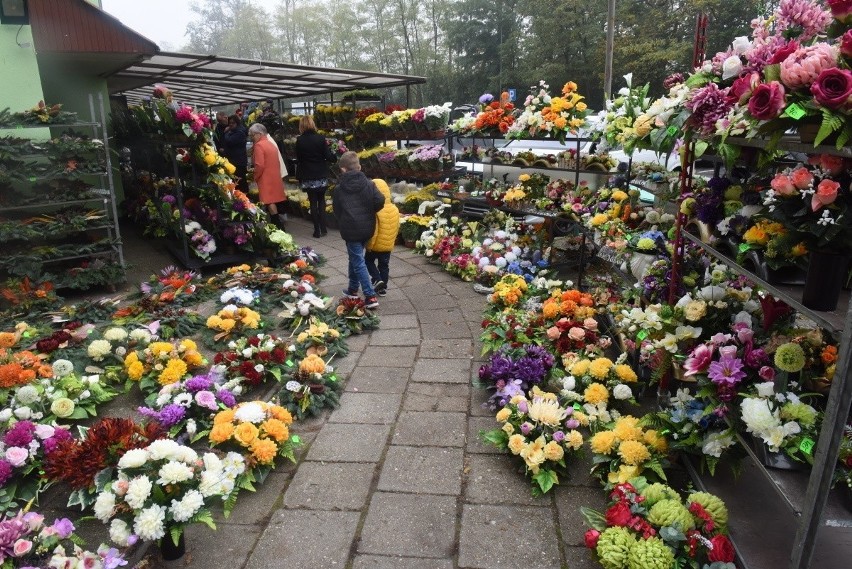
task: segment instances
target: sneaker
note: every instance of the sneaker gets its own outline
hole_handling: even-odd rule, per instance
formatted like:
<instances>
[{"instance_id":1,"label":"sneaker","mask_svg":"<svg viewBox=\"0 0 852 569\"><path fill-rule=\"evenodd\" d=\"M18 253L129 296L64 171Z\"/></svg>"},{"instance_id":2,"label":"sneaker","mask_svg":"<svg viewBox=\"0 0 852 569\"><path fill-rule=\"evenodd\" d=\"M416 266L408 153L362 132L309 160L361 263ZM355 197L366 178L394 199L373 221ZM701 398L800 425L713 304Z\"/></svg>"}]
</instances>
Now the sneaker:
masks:
<instances>
[{"instance_id":1,"label":"sneaker","mask_svg":"<svg viewBox=\"0 0 852 569\"><path fill-rule=\"evenodd\" d=\"M379 296L385 296L387 293L387 284L383 281L380 280L373 284L374 289Z\"/></svg>"},{"instance_id":2,"label":"sneaker","mask_svg":"<svg viewBox=\"0 0 852 569\"><path fill-rule=\"evenodd\" d=\"M379 307L379 303L377 297L373 296L371 297L367 297L365 300L365 307L368 309L375 309Z\"/></svg>"},{"instance_id":3,"label":"sneaker","mask_svg":"<svg viewBox=\"0 0 852 569\"><path fill-rule=\"evenodd\" d=\"M359 298L358 293L357 291L353 292L352 292L348 290L344 290L343 292L343 296L349 298Z\"/></svg>"}]
</instances>

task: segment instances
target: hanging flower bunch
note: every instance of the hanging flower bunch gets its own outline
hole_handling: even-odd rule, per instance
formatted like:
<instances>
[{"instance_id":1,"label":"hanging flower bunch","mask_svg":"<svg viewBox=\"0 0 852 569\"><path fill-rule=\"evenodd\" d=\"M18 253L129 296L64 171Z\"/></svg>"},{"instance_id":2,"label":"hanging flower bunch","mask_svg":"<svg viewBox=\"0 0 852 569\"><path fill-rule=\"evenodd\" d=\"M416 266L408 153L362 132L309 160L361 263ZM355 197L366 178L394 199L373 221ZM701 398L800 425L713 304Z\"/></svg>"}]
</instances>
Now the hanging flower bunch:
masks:
<instances>
[{"instance_id":1,"label":"hanging flower bunch","mask_svg":"<svg viewBox=\"0 0 852 569\"><path fill-rule=\"evenodd\" d=\"M643 428L638 419L629 415L617 418L609 429L600 430L591 437L589 444L594 456L593 473L597 474L605 484L612 485L625 482L639 475L647 476L651 475L661 480L667 479L663 468L668 464L666 457L668 446L665 436L656 430Z\"/></svg>"},{"instance_id":2,"label":"hanging flower bunch","mask_svg":"<svg viewBox=\"0 0 852 569\"><path fill-rule=\"evenodd\" d=\"M567 472L566 456L575 453L583 446L583 436L577 429L579 422L571 418L572 409L561 406L556 395L533 387L528 396L517 394L496 415L496 420L502 424L501 428L483 433L483 439L523 460L525 473L532 478L534 496L543 495L559 482L559 474Z\"/></svg>"},{"instance_id":3,"label":"hanging flower bunch","mask_svg":"<svg viewBox=\"0 0 852 569\"><path fill-rule=\"evenodd\" d=\"M252 401L239 404L233 408L219 412L214 418L209 440L213 446L222 446L235 449L245 455L249 469L260 468L264 470L273 469L276 457L283 457L295 462L294 443L298 442L297 438L291 438L289 428L293 420L291 413L281 406L261 401Z\"/></svg>"}]
</instances>

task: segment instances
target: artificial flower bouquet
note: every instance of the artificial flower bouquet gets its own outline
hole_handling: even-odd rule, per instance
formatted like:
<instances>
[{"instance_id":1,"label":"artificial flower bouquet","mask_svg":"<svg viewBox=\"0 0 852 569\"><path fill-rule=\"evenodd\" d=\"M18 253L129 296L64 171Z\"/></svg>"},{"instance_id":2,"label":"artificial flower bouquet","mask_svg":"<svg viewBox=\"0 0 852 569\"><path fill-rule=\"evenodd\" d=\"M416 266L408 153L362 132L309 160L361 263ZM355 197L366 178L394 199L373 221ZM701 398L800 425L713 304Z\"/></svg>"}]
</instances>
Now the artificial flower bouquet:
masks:
<instances>
[{"instance_id":1,"label":"artificial flower bouquet","mask_svg":"<svg viewBox=\"0 0 852 569\"><path fill-rule=\"evenodd\" d=\"M247 467L255 472L258 481L262 481L275 465L275 458L282 457L295 463L294 448L301 440L295 435L291 435L289 428L293 421L292 414L281 406L263 401L242 402L231 409L224 410L216 414L209 435L210 443L214 446L219 446L237 451L245 457Z\"/></svg>"},{"instance_id":2,"label":"artificial flower bouquet","mask_svg":"<svg viewBox=\"0 0 852 569\"><path fill-rule=\"evenodd\" d=\"M607 426L602 421L597 422L597 431L588 441L593 454L593 471L607 487L625 482L639 475L650 476L663 481L667 480L664 469L668 464L668 443L664 434L654 429L646 429L638 418L628 415L617 418Z\"/></svg>"},{"instance_id":3,"label":"artificial flower bouquet","mask_svg":"<svg viewBox=\"0 0 852 569\"><path fill-rule=\"evenodd\" d=\"M497 307L507 308L517 305L521 300L528 289L528 285L526 281L522 276L510 273L503 276L494 286L494 290L488 298L489 302Z\"/></svg>"},{"instance_id":4,"label":"artificial flower bouquet","mask_svg":"<svg viewBox=\"0 0 852 569\"><path fill-rule=\"evenodd\" d=\"M161 439L152 442L145 447L127 450L118 461L115 472L97 479L98 494L93 505L95 517L109 527L110 539L118 545L125 548L135 537L144 541L160 540L168 536L176 545L187 524L203 523L215 530L212 507L216 501L226 501L237 488L236 481L246 468L245 460L237 453L229 453L223 460L211 451L201 456L194 450L169 439Z\"/></svg>"},{"instance_id":5,"label":"artificial flower bouquet","mask_svg":"<svg viewBox=\"0 0 852 569\"><path fill-rule=\"evenodd\" d=\"M567 473L566 454L571 455L580 450L583 444L583 436L577 429L580 423L571 417L573 409L561 406L556 395L533 387L528 395L516 394L496 415L496 420L502 424L500 429L479 433L484 440L518 457L523 461L525 473L531 477L533 495L543 495L559 482L559 474Z\"/></svg>"},{"instance_id":6,"label":"artificial flower bouquet","mask_svg":"<svg viewBox=\"0 0 852 569\"><path fill-rule=\"evenodd\" d=\"M548 85L542 80L539 85L532 88L524 103L522 113L505 131L507 138L522 138L547 136L558 140L564 144L566 135L577 133L579 129L585 125L585 120L588 110L583 96L579 94L577 85L572 81L565 83L561 90L560 96L551 96Z\"/></svg>"},{"instance_id":7,"label":"artificial flower bouquet","mask_svg":"<svg viewBox=\"0 0 852 569\"><path fill-rule=\"evenodd\" d=\"M316 354L309 354L300 360L297 366L290 373L281 379L284 385L279 394L279 403L299 420L311 416L316 416L325 408L335 408L339 406L339 396L343 386L333 367Z\"/></svg>"},{"instance_id":8,"label":"artificial flower bouquet","mask_svg":"<svg viewBox=\"0 0 852 569\"><path fill-rule=\"evenodd\" d=\"M24 569L44 566L50 568L83 567L95 569L115 569L128 563L117 549L101 544L96 551L85 550L82 546L84 542L80 536L74 533L76 528L69 518L56 518L52 524L45 523L45 516L34 511L22 512L13 515L9 515L0 519L0 533L3 537L2 550L0 554L0 566L11 569L18 567Z\"/></svg>"},{"instance_id":9,"label":"artificial flower bouquet","mask_svg":"<svg viewBox=\"0 0 852 569\"><path fill-rule=\"evenodd\" d=\"M838 458L838 463L835 469L834 478L834 483L846 486L846 492L852 492L852 424L847 424L844 428L841 437Z\"/></svg>"},{"instance_id":10,"label":"artificial flower bouquet","mask_svg":"<svg viewBox=\"0 0 852 569\"><path fill-rule=\"evenodd\" d=\"M215 314L207 318L206 327L209 336L213 343L226 341L233 337L244 335L252 330L256 330L262 327L261 314L246 306L238 306L234 304L228 304Z\"/></svg>"},{"instance_id":11,"label":"artificial flower bouquet","mask_svg":"<svg viewBox=\"0 0 852 569\"><path fill-rule=\"evenodd\" d=\"M489 403L493 408L497 406L505 406L516 395L523 395L535 386L546 384L556 363L554 356L544 348L540 346L529 344L523 347L513 348L503 347L492 354L488 361L480 367L478 374L480 383L489 389L493 388L495 392L489 397Z\"/></svg>"},{"instance_id":12,"label":"artificial flower bouquet","mask_svg":"<svg viewBox=\"0 0 852 569\"><path fill-rule=\"evenodd\" d=\"M287 367L292 366L291 353L293 349L291 342L287 339L270 334L261 334L240 337L228 342L227 349L219 352L215 355L213 361L215 365L222 366L222 373L228 381L236 380L249 387L254 387L271 380L280 381Z\"/></svg>"},{"instance_id":13,"label":"artificial flower bouquet","mask_svg":"<svg viewBox=\"0 0 852 569\"><path fill-rule=\"evenodd\" d=\"M608 509L603 513L586 508L580 508L590 527L584 537L585 545L594 551L600 563L607 569L664 569L676 567L695 569L734 569L735 551L728 537L728 511L723 501L716 496L705 492L693 492L683 499L677 491L667 485L659 483L649 484L642 476L614 486L611 492Z\"/></svg>"},{"instance_id":14,"label":"artificial flower bouquet","mask_svg":"<svg viewBox=\"0 0 852 569\"><path fill-rule=\"evenodd\" d=\"M339 299L338 304L334 311L335 316L332 326L337 329L343 334L347 336L354 334L360 334L366 331L378 329L379 325L379 318L372 311L366 310L364 300L360 298L343 297Z\"/></svg>"},{"instance_id":15,"label":"artificial flower bouquet","mask_svg":"<svg viewBox=\"0 0 852 569\"><path fill-rule=\"evenodd\" d=\"M324 319L329 319L333 302L333 298L323 295L312 279L305 279L301 280L289 279L283 283L283 290L285 294L283 302L284 309L277 315L283 319L282 326L294 331L299 331L304 329L313 317L320 317Z\"/></svg>"},{"instance_id":16,"label":"artificial flower bouquet","mask_svg":"<svg viewBox=\"0 0 852 569\"><path fill-rule=\"evenodd\" d=\"M627 353L622 353L614 362L606 357L579 357L567 368L568 374L563 380L563 388L562 395L570 402L579 401L596 406L602 403L609 406L621 401L635 403L635 394L633 390L637 388L638 376L629 364L625 364Z\"/></svg>"},{"instance_id":17,"label":"artificial flower bouquet","mask_svg":"<svg viewBox=\"0 0 852 569\"><path fill-rule=\"evenodd\" d=\"M808 248L802 237L795 232L791 232L784 224L765 218L752 218L748 220L750 225L742 235L742 241L738 249L737 260L742 265L748 250L754 250L762 252L762 258L770 269L777 270L791 265L806 270Z\"/></svg>"},{"instance_id":18,"label":"artificial flower bouquet","mask_svg":"<svg viewBox=\"0 0 852 569\"><path fill-rule=\"evenodd\" d=\"M482 109L475 117L472 124L468 129L469 133L474 133L483 136L501 136L506 134L514 122L515 118L515 108L514 104L510 102L508 92L502 92L498 101L493 99L495 98L489 94L484 94L480 99Z\"/></svg>"},{"instance_id":19,"label":"artificial flower bouquet","mask_svg":"<svg viewBox=\"0 0 852 569\"><path fill-rule=\"evenodd\" d=\"M181 305L198 302L202 299L199 295L202 284L201 275L195 271L180 269L174 266L167 266L157 274L151 275L148 280L140 285L140 294L153 304L170 304Z\"/></svg>"},{"instance_id":20,"label":"artificial flower bouquet","mask_svg":"<svg viewBox=\"0 0 852 569\"><path fill-rule=\"evenodd\" d=\"M86 354L91 363L100 367L109 367L113 365L120 365L129 352L136 350L144 350L150 343L154 337L149 328L142 327L136 328L129 331L123 326L112 326L99 333L93 333L88 336L90 340L86 348Z\"/></svg>"},{"instance_id":21,"label":"artificial flower bouquet","mask_svg":"<svg viewBox=\"0 0 852 569\"><path fill-rule=\"evenodd\" d=\"M55 427L45 422L35 422L28 420L19 420L13 424L3 427L0 436L0 505L0 511L12 511L24 506L28 502L37 498L46 483L40 474L44 457L54 450L60 442L72 438L69 429L62 427Z\"/></svg>"},{"instance_id":22,"label":"artificial flower bouquet","mask_svg":"<svg viewBox=\"0 0 852 569\"><path fill-rule=\"evenodd\" d=\"M137 382L144 393L155 393L163 386L180 381L189 373L204 366L206 362L198 350L197 343L187 338L177 341L158 341L152 342L143 350L132 350L124 358L124 372L130 382Z\"/></svg>"},{"instance_id":23,"label":"artificial flower bouquet","mask_svg":"<svg viewBox=\"0 0 852 569\"><path fill-rule=\"evenodd\" d=\"M214 237L196 221L186 221L184 224L184 230L188 238L190 250L197 256L205 261L209 261L212 254L216 251L217 247Z\"/></svg>"},{"instance_id":24,"label":"artificial flower bouquet","mask_svg":"<svg viewBox=\"0 0 852 569\"><path fill-rule=\"evenodd\" d=\"M314 353L322 357L344 356L348 354L348 348L340 331L327 323L312 317L308 326L295 337L294 348L295 354L300 357Z\"/></svg>"},{"instance_id":25,"label":"artificial flower bouquet","mask_svg":"<svg viewBox=\"0 0 852 569\"><path fill-rule=\"evenodd\" d=\"M781 452L798 462L813 464L814 447L819 435L821 417L819 412L793 392L776 391L776 384L772 381L755 384L755 393L748 393L740 402L740 418L745 427L746 432L750 433L771 452Z\"/></svg>"}]
</instances>

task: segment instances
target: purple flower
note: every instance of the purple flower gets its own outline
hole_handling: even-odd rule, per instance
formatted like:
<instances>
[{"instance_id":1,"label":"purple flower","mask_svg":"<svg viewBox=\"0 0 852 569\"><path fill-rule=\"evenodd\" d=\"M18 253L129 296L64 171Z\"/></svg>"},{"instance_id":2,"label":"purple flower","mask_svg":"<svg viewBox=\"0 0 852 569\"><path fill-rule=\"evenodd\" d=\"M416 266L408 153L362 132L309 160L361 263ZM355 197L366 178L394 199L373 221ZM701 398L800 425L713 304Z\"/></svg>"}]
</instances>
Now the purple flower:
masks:
<instances>
[{"instance_id":1,"label":"purple flower","mask_svg":"<svg viewBox=\"0 0 852 569\"><path fill-rule=\"evenodd\" d=\"M56 428L53 436L46 439L42 442L45 454L49 454L54 451L58 444L63 441L71 439L72 436L67 428Z\"/></svg>"},{"instance_id":2,"label":"purple flower","mask_svg":"<svg viewBox=\"0 0 852 569\"><path fill-rule=\"evenodd\" d=\"M204 390L208 390L212 387L214 382L206 375L197 375L187 380L184 384L184 388L191 393L196 393Z\"/></svg>"},{"instance_id":3,"label":"purple flower","mask_svg":"<svg viewBox=\"0 0 852 569\"><path fill-rule=\"evenodd\" d=\"M5 434L4 441L7 446L13 446L26 447L32 441L35 430L35 425L29 421L19 421Z\"/></svg>"},{"instance_id":4,"label":"purple flower","mask_svg":"<svg viewBox=\"0 0 852 569\"><path fill-rule=\"evenodd\" d=\"M518 404L518 410L522 413L526 414L528 411L528 405L526 401L520 401Z\"/></svg>"},{"instance_id":5,"label":"purple flower","mask_svg":"<svg viewBox=\"0 0 852 569\"><path fill-rule=\"evenodd\" d=\"M524 422L520 427L522 434L526 436L530 433L533 427L533 425L527 422Z\"/></svg>"},{"instance_id":6,"label":"purple flower","mask_svg":"<svg viewBox=\"0 0 852 569\"><path fill-rule=\"evenodd\" d=\"M743 363L739 358L734 357L729 354L725 354L717 361L711 363L708 369L708 376L712 382L720 386L727 386L731 388L741 381L747 375L742 371Z\"/></svg>"},{"instance_id":7,"label":"purple flower","mask_svg":"<svg viewBox=\"0 0 852 569\"><path fill-rule=\"evenodd\" d=\"M759 377L766 381L774 381L775 375L775 369L770 366L762 366L758 372Z\"/></svg>"},{"instance_id":8,"label":"purple flower","mask_svg":"<svg viewBox=\"0 0 852 569\"><path fill-rule=\"evenodd\" d=\"M175 425L185 417L186 413L185 408L180 405L174 404L168 404L159 413L157 420L164 428L169 428Z\"/></svg>"},{"instance_id":9,"label":"purple flower","mask_svg":"<svg viewBox=\"0 0 852 569\"><path fill-rule=\"evenodd\" d=\"M52 528L56 533L60 539L64 539L69 537L75 529L75 527L71 521L67 518L62 518L54 521Z\"/></svg>"},{"instance_id":10,"label":"purple flower","mask_svg":"<svg viewBox=\"0 0 852 569\"><path fill-rule=\"evenodd\" d=\"M217 410L218 406L215 395L211 391L203 390L195 394L195 400L198 405L206 408L212 410Z\"/></svg>"},{"instance_id":11,"label":"purple flower","mask_svg":"<svg viewBox=\"0 0 852 569\"><path fill-rule=\"evenodd\" d=\"M557 443L561 443L564 440L565 436L564 432L560 431L557 431L553 433L553 440L557 442Z\"/></svg>"},{"instance_id":12,"label":"purple flower","mask_svg":"<svg viewBox=\"0 0 852 569\"><path fill-rule=\"evenodd\" d=\"M162 200L167 203L171 204L175 204L176 202L176 198L169 194L165 194L167 195L162 196Z\"/></svg>"},{"instance_id":13,"label":"purple flower","mask_svg":"<svg viewBox=\"0 0 852 569\"><path fill-rule=\"evenodd\" d=\"M4 459L0 459L0 487L4 486L7 481L11 478L13 468L11 464L8 460Z\"/></svg>"},{"instance_id":14,"label":"purple flower","mask_svg":"<svg viewBox=\"0 0 852 569\"><path fill-rule=\"evenodd\" d=\"M570 419L565 422L565 427L569 429L574 429L578 428L580 424L578 420L576 419Z\"/></svg>"},{"instance_id":15,"label":"purple flower","mask_svg":"<svg viewBox=\"0 0 852 569\"><path fill-rule=\"evenodd\" d=\"M128 563L119 552L116 548L110 548L106 551L100 553L104 567L104 569L115 569L120 566L126 566Z\"/></svg>"},{"instance_id":16,"label":"purple flower","mask_svg":"<svg viewBox=\"0 0 852 569\"><path fill-rule=\"evenodd\" d=\"M479 100L479 104L486 105L490 103L494 100L494 96L492 94L488 93L484 93L484 94L480 96Z\"/></svg>"},{"instance_id":17,"label":"purple flower","mask_svg":"<svg viewBox=\"0 0 852 569\"><path fill-rule=\"evenodd\" d=\"M754 349L749 349L747 348L744 359L745 364L750 368L755 369L761 368L764 364L768 362L768 357L764 350L760 348Z\"/></svg>"},{"instance_id":18,"label":"purple flower","mask_svg":"<svg viewBox=\"0 0 852 569\"><path fill-rule=\"evenodd\" d=\"M715 125L717 120L726 116L732 105L727 99L727 88L721 90L716 83L710 83L705 86L695 90L685 104L686 108L691 112L690 123L701 130L701 135L712 135L716 129Z\"/></svg>"},{"instance_id":19,"label":"purple flower","mask_svg":"<svg viewBox=\"0 0 852 569\"><path fill-rule=\"evenodd\" d=\"M216 396L219 401L223 403L226 407L231 408L236 405L236 400L234 394L227 390L223 389L217 392Z\"/></svg>"},{"instance_id":20,"label":"purple flower","mask_svg":"<svg viewBox=\"0 0 852 569\"><path fill-rule=\"evenodd\" d=\"M14 550L14 545L16 541L29 533L29 526L20 516L15 518L7 519L0 522L0 559L4 559L13 556Z\"/></svg>"}]
</instances>

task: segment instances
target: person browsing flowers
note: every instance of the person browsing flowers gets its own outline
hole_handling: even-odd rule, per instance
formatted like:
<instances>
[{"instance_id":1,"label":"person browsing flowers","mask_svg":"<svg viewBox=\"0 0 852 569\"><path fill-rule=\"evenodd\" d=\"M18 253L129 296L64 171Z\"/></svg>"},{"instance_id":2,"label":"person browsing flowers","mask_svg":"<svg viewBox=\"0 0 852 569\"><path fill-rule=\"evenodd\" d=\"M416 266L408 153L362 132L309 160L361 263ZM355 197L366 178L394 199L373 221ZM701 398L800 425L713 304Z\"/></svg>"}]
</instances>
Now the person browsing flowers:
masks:
<instances>
[{"instance_id":1,"label":"person browsing flowers","mask_svg":"<svg viewBox=\"0 0 852 569\"><path fill-rule=\"evenodd\" d=\"M327 234L327 230L324 216L325 204L325 193L328 187L328 177L330 176L329 163L335 161L335 156L329 146L325 137L318 133L312 116L307 115L300 118L299 123L300 134L296 140L297 169L296 174L300 184L300 188L308 194L311 216L314 226L313 237L318 238Z\"/></svg>"},{"instance_id":2,"label":"person browsing flowers","mask_svg":"<svg viewBox=\"0 0 852 569\"><path fill-rule=\"evenodd\" d=\"M263 124L255 123L249 129L249 135L253 143L254 177L259 189L259 199L262 204L266 205L272 222L284 230L284 224L282 216L278 213L277 204L286 200L278 149L267 137L267 129Z\"/></svg>"}]
</instances>

